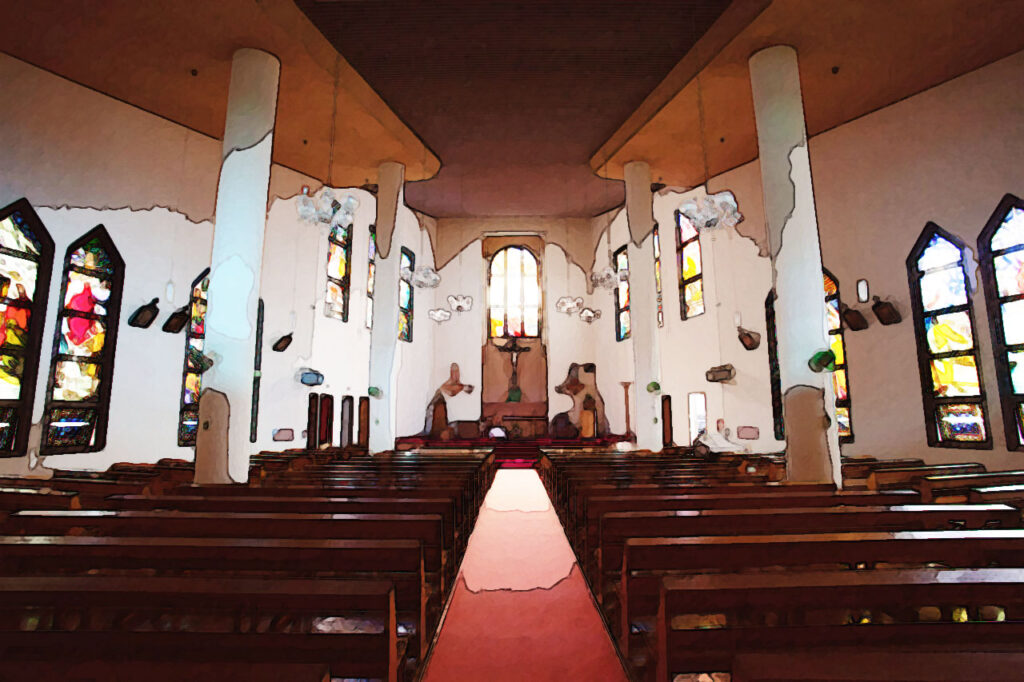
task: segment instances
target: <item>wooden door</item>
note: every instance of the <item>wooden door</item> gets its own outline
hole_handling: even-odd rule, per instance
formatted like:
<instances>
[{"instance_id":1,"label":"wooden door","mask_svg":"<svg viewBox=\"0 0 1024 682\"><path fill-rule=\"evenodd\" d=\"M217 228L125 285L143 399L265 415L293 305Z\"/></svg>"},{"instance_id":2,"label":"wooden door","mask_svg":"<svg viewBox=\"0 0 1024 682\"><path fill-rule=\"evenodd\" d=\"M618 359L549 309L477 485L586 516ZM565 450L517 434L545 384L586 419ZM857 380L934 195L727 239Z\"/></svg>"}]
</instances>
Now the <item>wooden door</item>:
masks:
<instances>
[{"instance_id":1,"label":"wooden door","mask_svg":"<svg viewBox=\"0 0 1024 682\"><path fill-rule=\"evenodd\" d=\"M366 395L359 398L359 436L358 445L367 449L369 441L370 415L370 399Z\"/></svg>"},{"instance_id":2,"label":"wooden door","mask_svg":"<svg viewBox=\"0 0 1024 682\"><path fill-rule=\"evenodd\" d=\"M333 422L334 418L333 395L324 393L320 395L318 434L318 448L330 447L333 443Z\"/></svg>"},{"instance_id":3,"label":"wooden door","mask_svg":"<svg viewBox=\"0 0 1024 682\"><path fill-rule=\"evenodd\" d=\"M352 396L344 396L342 400L340 419L341 417L340 438L339 445L344 448L353 445L353 422L354 400Z\"/></svg>"},{"instance_id":4,"label":"wooden door","mask_svg":"<svg viewBox=\"0 0 1024 682\"><path fill-rule=\"evenodd\" d=\"M306 437L306 450L316 450L318 445L319 425L319 411L320 403L318 393L310 393L308 403Z\"/></svg>"},{"instance_id":5,"label":"wooden door","mask_svg":"<svg viewBox=\"0 0 1024 682\"><path fill-rule=\"evenodd\" d=\"M661 410L662 432L663 447L670 447L673 443L673 422L672 415L671 396L663 395L661 402Z\"/></svg>"}]
</instances>

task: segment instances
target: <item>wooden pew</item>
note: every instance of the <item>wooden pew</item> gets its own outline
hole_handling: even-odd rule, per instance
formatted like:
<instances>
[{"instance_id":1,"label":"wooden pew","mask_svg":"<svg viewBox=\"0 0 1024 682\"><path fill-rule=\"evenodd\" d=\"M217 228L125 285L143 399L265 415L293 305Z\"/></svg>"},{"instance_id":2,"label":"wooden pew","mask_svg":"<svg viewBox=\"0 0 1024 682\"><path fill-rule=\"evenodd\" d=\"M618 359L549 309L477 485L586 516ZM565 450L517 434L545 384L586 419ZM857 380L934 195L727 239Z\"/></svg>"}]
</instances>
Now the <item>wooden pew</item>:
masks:
<instances>
[{"instance_id":1,"label":"wooden pew","mask_svg":"<svg viewBox=\"0 0 1024 682\"><path fill-rule=\"evenodd\" d=\"M861 682L879 680L890 682L979 682L1012 682L1020 679L1020 673L1024 668L1024 654L976 650L969 653L951 653L941 650L941 642L932 647L923 644L915 651L892 647L822 648L811 650L802 648L781 653L741 653L734 657L731 682L820 682L825 679L834 682Z\"/></svg>"},{"instance_id":2,"label":"wooden pew","mask_svg":"<svg viewBox=\"0 0 1024 682\"><path fill-rule=\"evenodd\" d=\"M59 509L74 510L81 509L82 505L78 493L67 491L62 491L45 488L0 487L0 512L6 512L24 509Z\"/></svg>"},{"instance_id":3,"label":"wooden pew","mask_svg":"<svg viewBox=\"0 0 1024 682\"><path fill-rule=\"evenodd\" d=\"M1020 507L1024 500L1024 484L1017 484L1013 485L1004 485L988 486L973 488L969 491L968 496L969 501L974 502L988 502L992 500L996 500Z\"/></svg>"},{"instance_id":4,"label":"wooden pew","mask_svg":"<svg viewBox=\"0 0 1024 682\"><path fill-rule=\"evenodd\" d=\"M925 465L923 460L916 458L903 458L887 460L879 460L872 458L862 458L850 459L844 458L841 467L843 480L855 483L865 481L872 471L893 468L901 468Z\"/></svg>"},{"instance_id":5,"label":"wooden pew","mask_svg":"<svg viewBox=\"0 0 1024 682\"><path fill-rule=\"evenodd\" d=\"M1001 486L1024 485L1024 470L928 476L917 480L917 488L921 495L922 502L965 502L969 500L970 489L975 488Z\"/></svg>"},{"instance_id":6,"label":"wooden pew","mask_svg":"<svg viewBox=\"0 0 1024 682\"><path fill-rule=\"evenodd\" d=\"M6 682L38 682L52 680L67 680L75 682L164 682L223 682L229 680L244 680L250 682L331 682L329 666L322 664L284 664L268 662L254 663L238 662L226 663L112 660L113 661L33 661L28 665L21 661L0 661L0 678Z\"/></svg>"},{"instance_id":7,"label":"wooden pew","mask_svg":"<svg viewBox=\"0 0 1024 682\"><path fill-rule=\"evenodd\" d=\"M1019 614L1024 606L1024 570L1003 568L963 570L908 569L877 571L825 571L819 572L701 575L665 578L659 590L657 680L671 680L674 673L731 670L733 659L739 652L765 652L845 646L854 648L866 645L912 648L919 645L967 654L984 649L1024 652L1024 622L997 622L995 611L981 612L982 607L1000 605L1006 614ZM936 622L921 622L918 607L942 607ZM707 627L707 614L713 614L718 626ZM955 617L954 608L967 609Z\"/></svg>"},{"instance_id":8,"label":"wooden pew","mask_svg":"<svg viewBox=\"0 0 1024 682\"><path fill-rule=\"evenodd\" d=\"M599 600L603 600L603 584L609 580L614 583L621 574L624 543L630 538L651 537L677 537L723 535L771 535L810 532L832 532L918 530L958 530L992 528L1018 528L1021 524L1020 511L1008 505L999 504L975 505L937 505L841 506L815 508L781 508L682 510L651 512L617 512L601 516L598 549L594 558L600 567L594 566L589 574Z\"/></svg>"},{"instance_id":9,"label":"wooden pew","mask_svg":"<svg viewBox=\"0 0 1024 682\"><path fill-rule=\"evenodd\" d=\"M871 471L867 479L867 489L872 490L881 490L912 487L917 481L927 476L944 475L956 475L980 473L986 473L984 465L977 463L965 463L963 464L948 464L890 468Z\"/></svg>"},{"instance_id":10,"label":"wooden pew","mask_svg":"<svg viewBox=\"0 0 1024 682\"><path fill-rule=\"evenodd\" d=\"M881 564L919 566L935 563L964 568L986 567L993 565L1008 567L1024 567L1024 530L919 531L687 537L661 538L631 538L626 541L618 592L620 608L620 645L627 656L630 649L630 625L656 613L660 579L675 573L730 572L771 567L805 568L862 567L869 568Z\"/></svg>"},{"instance_id":11,"label":"wooden pew","mask_svg":"<svg viewBox=\"0 0 1024 682\"><path fill-rule=\"evenodd\" d=\"M191 661L216 662L327 664L333 677L373 677L393 682L400 680L403 647L398 638L393 585L384 581L303 580L287 579L274 580L91 576L87 577L0 577L0 659L8 663L16 661L29 670L34 661L51 662L56 652L66 660L98 660L180 661L184 655ZM339 631L328 618L352 614L368 621L359 630Z\"/></svg>"}]
</instances>

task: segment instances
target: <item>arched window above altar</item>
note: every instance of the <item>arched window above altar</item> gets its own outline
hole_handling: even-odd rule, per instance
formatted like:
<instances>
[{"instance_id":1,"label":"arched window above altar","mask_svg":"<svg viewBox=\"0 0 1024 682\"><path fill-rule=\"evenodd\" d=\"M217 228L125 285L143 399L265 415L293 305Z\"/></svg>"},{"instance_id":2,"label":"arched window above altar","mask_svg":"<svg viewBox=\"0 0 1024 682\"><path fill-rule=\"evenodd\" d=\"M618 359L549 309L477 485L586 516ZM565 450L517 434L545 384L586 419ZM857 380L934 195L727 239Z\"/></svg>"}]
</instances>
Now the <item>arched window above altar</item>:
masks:
<instances>
[{"instance_id":1,"label":"arched window above altar","mask_svg":"<svg viewBox=\"0 0 1024 682\"><path fill-rule=\"evenodd\" d=\"M491 338L525 337L538 337L540 329L540 315L541 297L538 261L530 250L520 246L502 248L491 259L489 273L489 326Z\"/></svg>"}]
</instances>

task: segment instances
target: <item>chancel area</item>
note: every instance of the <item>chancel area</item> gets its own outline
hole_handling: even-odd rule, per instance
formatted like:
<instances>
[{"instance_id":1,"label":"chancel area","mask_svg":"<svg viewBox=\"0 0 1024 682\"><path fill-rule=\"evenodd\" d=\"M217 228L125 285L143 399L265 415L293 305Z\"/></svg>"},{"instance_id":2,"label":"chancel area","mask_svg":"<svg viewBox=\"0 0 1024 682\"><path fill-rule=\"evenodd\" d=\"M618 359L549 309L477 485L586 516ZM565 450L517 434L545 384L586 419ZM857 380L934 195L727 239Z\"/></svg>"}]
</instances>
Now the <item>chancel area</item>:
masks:
<instances>
[{"instance_id":1,"label":"chancel area","mask_svg":"<svg viewBox=\"0 0 1024 682\"><path fill-rule=\"evenodd\" d=\"M627 0L524 2L306 0L0 1L0 681L499 682L585 680L617 682L1016 681L1024 664L1024 108L1024 0Z\"/></svg>"}]
</instances>

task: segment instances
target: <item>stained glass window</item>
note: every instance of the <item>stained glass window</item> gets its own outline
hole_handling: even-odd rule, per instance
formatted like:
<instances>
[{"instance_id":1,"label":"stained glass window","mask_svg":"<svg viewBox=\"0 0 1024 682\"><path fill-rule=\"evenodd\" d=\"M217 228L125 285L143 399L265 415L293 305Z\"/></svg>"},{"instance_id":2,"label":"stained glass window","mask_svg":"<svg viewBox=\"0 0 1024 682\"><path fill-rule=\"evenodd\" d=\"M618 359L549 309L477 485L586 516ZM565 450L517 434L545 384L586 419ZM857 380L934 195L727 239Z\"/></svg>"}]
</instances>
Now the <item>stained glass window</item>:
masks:
<instances>
[{"instance_id":1,"label":"stained glass window","mask_svg":"<svg viewBox=\"0 0 1024 682\"><path fill-rule=\"evenodd\" d=\"M491 338L524 337L538 337L540 333L540 317L541 295L538 261L529 249L519 246L502 248L492 256L489 271L489 333Z\"/></svg>"},{"instance_id":2,"label":"stained glass window","mask_svg":"<svg viewBox=\"0 0 1024 682\"><path fill-rule=\"evenodd\" d=\"M182 387L179 411L178 446L195 446L199 415L199 404L204 366L205 319L208 299L209 277L209 269L205 269L193 283L190 296L190 319L186 329L186 337Z\"/></svg>"},{"instance_id":3,"label":"stained glass window","mask_svg":"<svg viewBox=\"0 0 1024 682\"><path fill-rule=\"evenodd\" d=\"M615 298L616 322L616 338L618 342L631 337L630 286L628 275L628 261L627 244L615 251L613 257L615 270L619 276L614 294Z\"/></svg>"},{"instance_id":4,"label":"stained glass window","mask_svg":"<svg viewBox=\"0 0 1024 682\"><path fill-rule=\"evenodd\" d=\"M823 276L826 316L826 332L828 336L829 346L835 357L834 369L832 377L835 399L835 412L839 439L841 443L853 442L850 393L845 342L840 312L841 304L838 282L826 269Z\"/></svg>"},{"instance_id":5,"label":"stained glass window","mask_svg":"<svg viewBox=\"0 0 1024 682\"><path fill-rule=\"evenodd\" d=\"M372 329L374 310L375 261L376 253L376 226L372 224L369 226L368 249L368 269L366 293L366 311L365 324L368 329Z\"/></svg>"},{"instance_id":6,"label":"stained glass window","mask_svg":"<svg viewBox=\"0 0 1024 682\"><path fill-rule=\"evenodd\" d=\"M984 391L977 355L976 339L962 244L957 238L929 222L907 260L918 349L928 442L930 446L951 447L992 447L984 408Z\"/></svg>"},{"instance_id":7,"label":"stained glass window","mask_svg":"<svg viewBox=\"0 0 1024 682\"><path fill-rule=\"evenodd\" d=\"M783 401L781 385L781 378L779 361L775 306L776 294L774 289L768 295L765 302L766 320L766 336L770 375L770 381L773 415L773 429L775 438L779 440L785 439L785 433L783 413Z\"/></svg>"},{"instance_id":8,"label":"stained glass window","mask_svg":"<svg viewBox=\"0 0 1024 682\"><path fill-rule=\"evenodd\" d=\"M679 211L675 211L676 226L676 237L678 262L681 318L685 320L705 313L703 285L702 254L698 231L686 216Z\"/></svg>"},{"instance_id":9,"label":"stained glass window","mask_svg":"<svg viewBox=\"0 0 1024 682\"><path fill-rule=\"evenodd\" d=\"M1012 195L1005 195L979 236L978 244L992 335L1007 447L1016 450L1024 448L1024 319L1024 201ZM959 335L968 337L966 343L974 344L968 321L966 333L962 324L958 327Z\"/></svg>"},{"instance_id":10,"label":"stained glass window","mask_svg":"<svg viewBox=\"0 0 1024 682\"><path fill-rule=\"evenodd\" d=\"M344 224L336 222L332 224L328 239L327 274L327 287L325 303L325 315L347 322L349 313L350 284L351 280L352 223Z\"/></svg>"},{"instance_id":11,"label":"stained glass window","mask_svg":"<svg viewBox=\"0 0 1024 682\"><path fill-rule=\"evenodd\" d=\"M406 276L402 276L399 281L399 324L398 337L400 341L412 342L413 338L414 304L414 292L411 283L407 280ZM408 248L402 247L400 258L400 272L405 273L410 277L415 268L415 256Z\"/></svg>"},{"instance_id":12,"label":"stained glass window","mask_svg":"<svg viewBox=\"0 0 1024 682\"><path fill-rule=\"evenodd\" d=\"M70 245L66 255L60 298L61 308L57 317L53 357L44 413L43 437L41 451L45 453L84 452L103 449L105 441L115 346L125 265L105 229L101 224Z\"/></svg>"},{"instance_id":13,"label":"stained glass window","mask_svg":"<svg viewBox=\"0 0 1024 682\"><path fill-rule=\"evenodd\" d=\"M653 229L652 239L654 254L655 281L656 287L657 309L657 319L659 327L664 327L664 321L662 285L661 260L661 252L659 228L656 224Z\"/></svg>"},{"instance_id":14,"label":"stained glass window","mask_svg":"<svg viewBox=\"0 0 1024 682\"><path fill-rule=\"evenodd\" d=\"M4 324L3 335L0 339L0 457L21 455L25 452L33 405L39 361L42 331L49 288L54 246L52 240L28 201L22 199L0 210L0 311Z\"/></svg>"}]
</instances>

